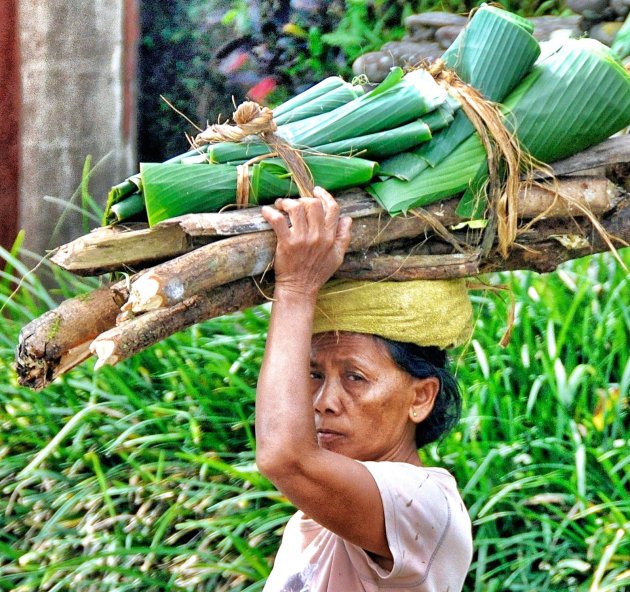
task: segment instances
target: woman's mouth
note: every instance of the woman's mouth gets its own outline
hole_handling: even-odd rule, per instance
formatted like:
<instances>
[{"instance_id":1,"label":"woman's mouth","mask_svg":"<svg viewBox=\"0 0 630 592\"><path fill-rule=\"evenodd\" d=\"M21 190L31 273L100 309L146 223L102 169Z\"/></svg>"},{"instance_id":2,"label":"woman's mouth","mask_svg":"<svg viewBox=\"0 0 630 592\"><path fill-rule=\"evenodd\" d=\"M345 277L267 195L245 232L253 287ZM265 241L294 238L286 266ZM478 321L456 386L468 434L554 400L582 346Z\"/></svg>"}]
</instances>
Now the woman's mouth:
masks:
<instances>
[{"instance_id":1,"label":"woman's mouth","mask_svg":"<svg viewBox=\"0 0 630 592\"><path fill-rule=\"evenodd\" d=\"M344 435L339 432L333 430L323 429L317 429L317 436L320 442L329 442L339 438Z\"/></svg>"}]
</instances>

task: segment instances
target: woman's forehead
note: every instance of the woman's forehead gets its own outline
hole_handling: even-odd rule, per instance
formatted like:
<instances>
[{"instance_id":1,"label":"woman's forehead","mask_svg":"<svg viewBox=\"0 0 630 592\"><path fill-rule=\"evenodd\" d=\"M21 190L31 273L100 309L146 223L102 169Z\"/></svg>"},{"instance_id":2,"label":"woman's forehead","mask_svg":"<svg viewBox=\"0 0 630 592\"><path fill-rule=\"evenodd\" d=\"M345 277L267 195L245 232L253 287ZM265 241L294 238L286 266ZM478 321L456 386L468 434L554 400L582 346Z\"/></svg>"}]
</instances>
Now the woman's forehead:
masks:
<instances>
[{"instance_id":1,"label":"woman's forehead","mask_svg":"<svg viewBox=\"0 0 630 592\"><path fill-rule=\"evenodd\" d=\"M364 359L369 358L390 359L389 353L383 342L373 335L348 332L329 332L313 335L311 342L311 357L314 359L332 356L336 358L351 359Z\"/></svg>"}]
</instances>

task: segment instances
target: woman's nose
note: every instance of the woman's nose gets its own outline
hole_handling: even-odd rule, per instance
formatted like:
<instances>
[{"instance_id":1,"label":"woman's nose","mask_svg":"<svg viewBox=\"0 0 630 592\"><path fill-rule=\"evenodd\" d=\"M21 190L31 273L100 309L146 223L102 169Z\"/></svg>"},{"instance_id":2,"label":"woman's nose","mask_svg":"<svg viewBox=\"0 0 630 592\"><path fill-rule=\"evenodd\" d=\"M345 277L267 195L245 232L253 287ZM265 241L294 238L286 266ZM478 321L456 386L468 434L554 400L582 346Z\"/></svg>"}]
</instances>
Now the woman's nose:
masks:
<instances>
[{"instance_id":1,"label":"woman's nose","mask_svg":"<svg viewBox=\"0 0 630 592\"><path fill-rule=\"evenodd\" d=\"M314 396L313 405L315 411L321 414L338 414L341 407L340 400L335 385L330 381L326 380L317 390Z\"/></svg>"}]
</instances>

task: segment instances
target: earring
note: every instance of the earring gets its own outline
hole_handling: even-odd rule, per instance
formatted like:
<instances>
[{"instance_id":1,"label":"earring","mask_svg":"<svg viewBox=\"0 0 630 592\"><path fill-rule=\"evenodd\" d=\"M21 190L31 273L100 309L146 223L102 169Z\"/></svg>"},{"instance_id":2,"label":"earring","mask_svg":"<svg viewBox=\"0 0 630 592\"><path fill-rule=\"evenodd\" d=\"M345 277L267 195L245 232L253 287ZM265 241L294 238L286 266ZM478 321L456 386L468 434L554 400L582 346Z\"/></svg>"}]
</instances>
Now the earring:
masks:
<instances>
[{"instance_id":1,"label":"earring","mask_svg":"<svg viewBox=\"0 0 630 592\"><path fill-rule=\"evenodd\" d=\"M414 410L413 413L413 417L417 417L417 414Z\"/></svg>"}]
</instances>

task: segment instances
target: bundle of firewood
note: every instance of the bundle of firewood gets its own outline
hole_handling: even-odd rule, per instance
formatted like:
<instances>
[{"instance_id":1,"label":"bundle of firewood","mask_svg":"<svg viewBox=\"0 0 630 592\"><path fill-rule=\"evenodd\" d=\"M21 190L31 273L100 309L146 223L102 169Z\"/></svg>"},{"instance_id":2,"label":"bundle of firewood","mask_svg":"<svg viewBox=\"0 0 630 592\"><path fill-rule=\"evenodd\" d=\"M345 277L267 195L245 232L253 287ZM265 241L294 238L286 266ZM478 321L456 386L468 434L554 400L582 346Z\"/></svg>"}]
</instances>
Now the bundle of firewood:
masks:
<instances>
[{"instance_id":1,"label":"bundle of firewood","mask_svg":"<svg viewBox=\"0 0 630 592\"><path fill-rule=\"evenodd\" d=\"M161 222L150 228L139 223L100 228L58 249L52 259L58 266L82 276L124 271L125 279L69 300L23 327L17 350L17 370L20 383L38 389L94 355L98 366L115 364L195 323L265 302L272 295L275 237L257 207L220 213L189 214ZM516 242L505 258L496 249L496 231L473 228L456 214L457 198L412 211L406 216L390 217L367 193L353 188L337 195L343 214L354 218L350 249L335 277L398 280L467 277L493 271L527 269L548 273L564 261L630 244L630 199L624 187L630 167L630 136L615 137L552 166L555 182L528 183L521 189L518 206L519 229ZM589 176L566 176L588 170Z\"/></svg>"}]
</instances>

